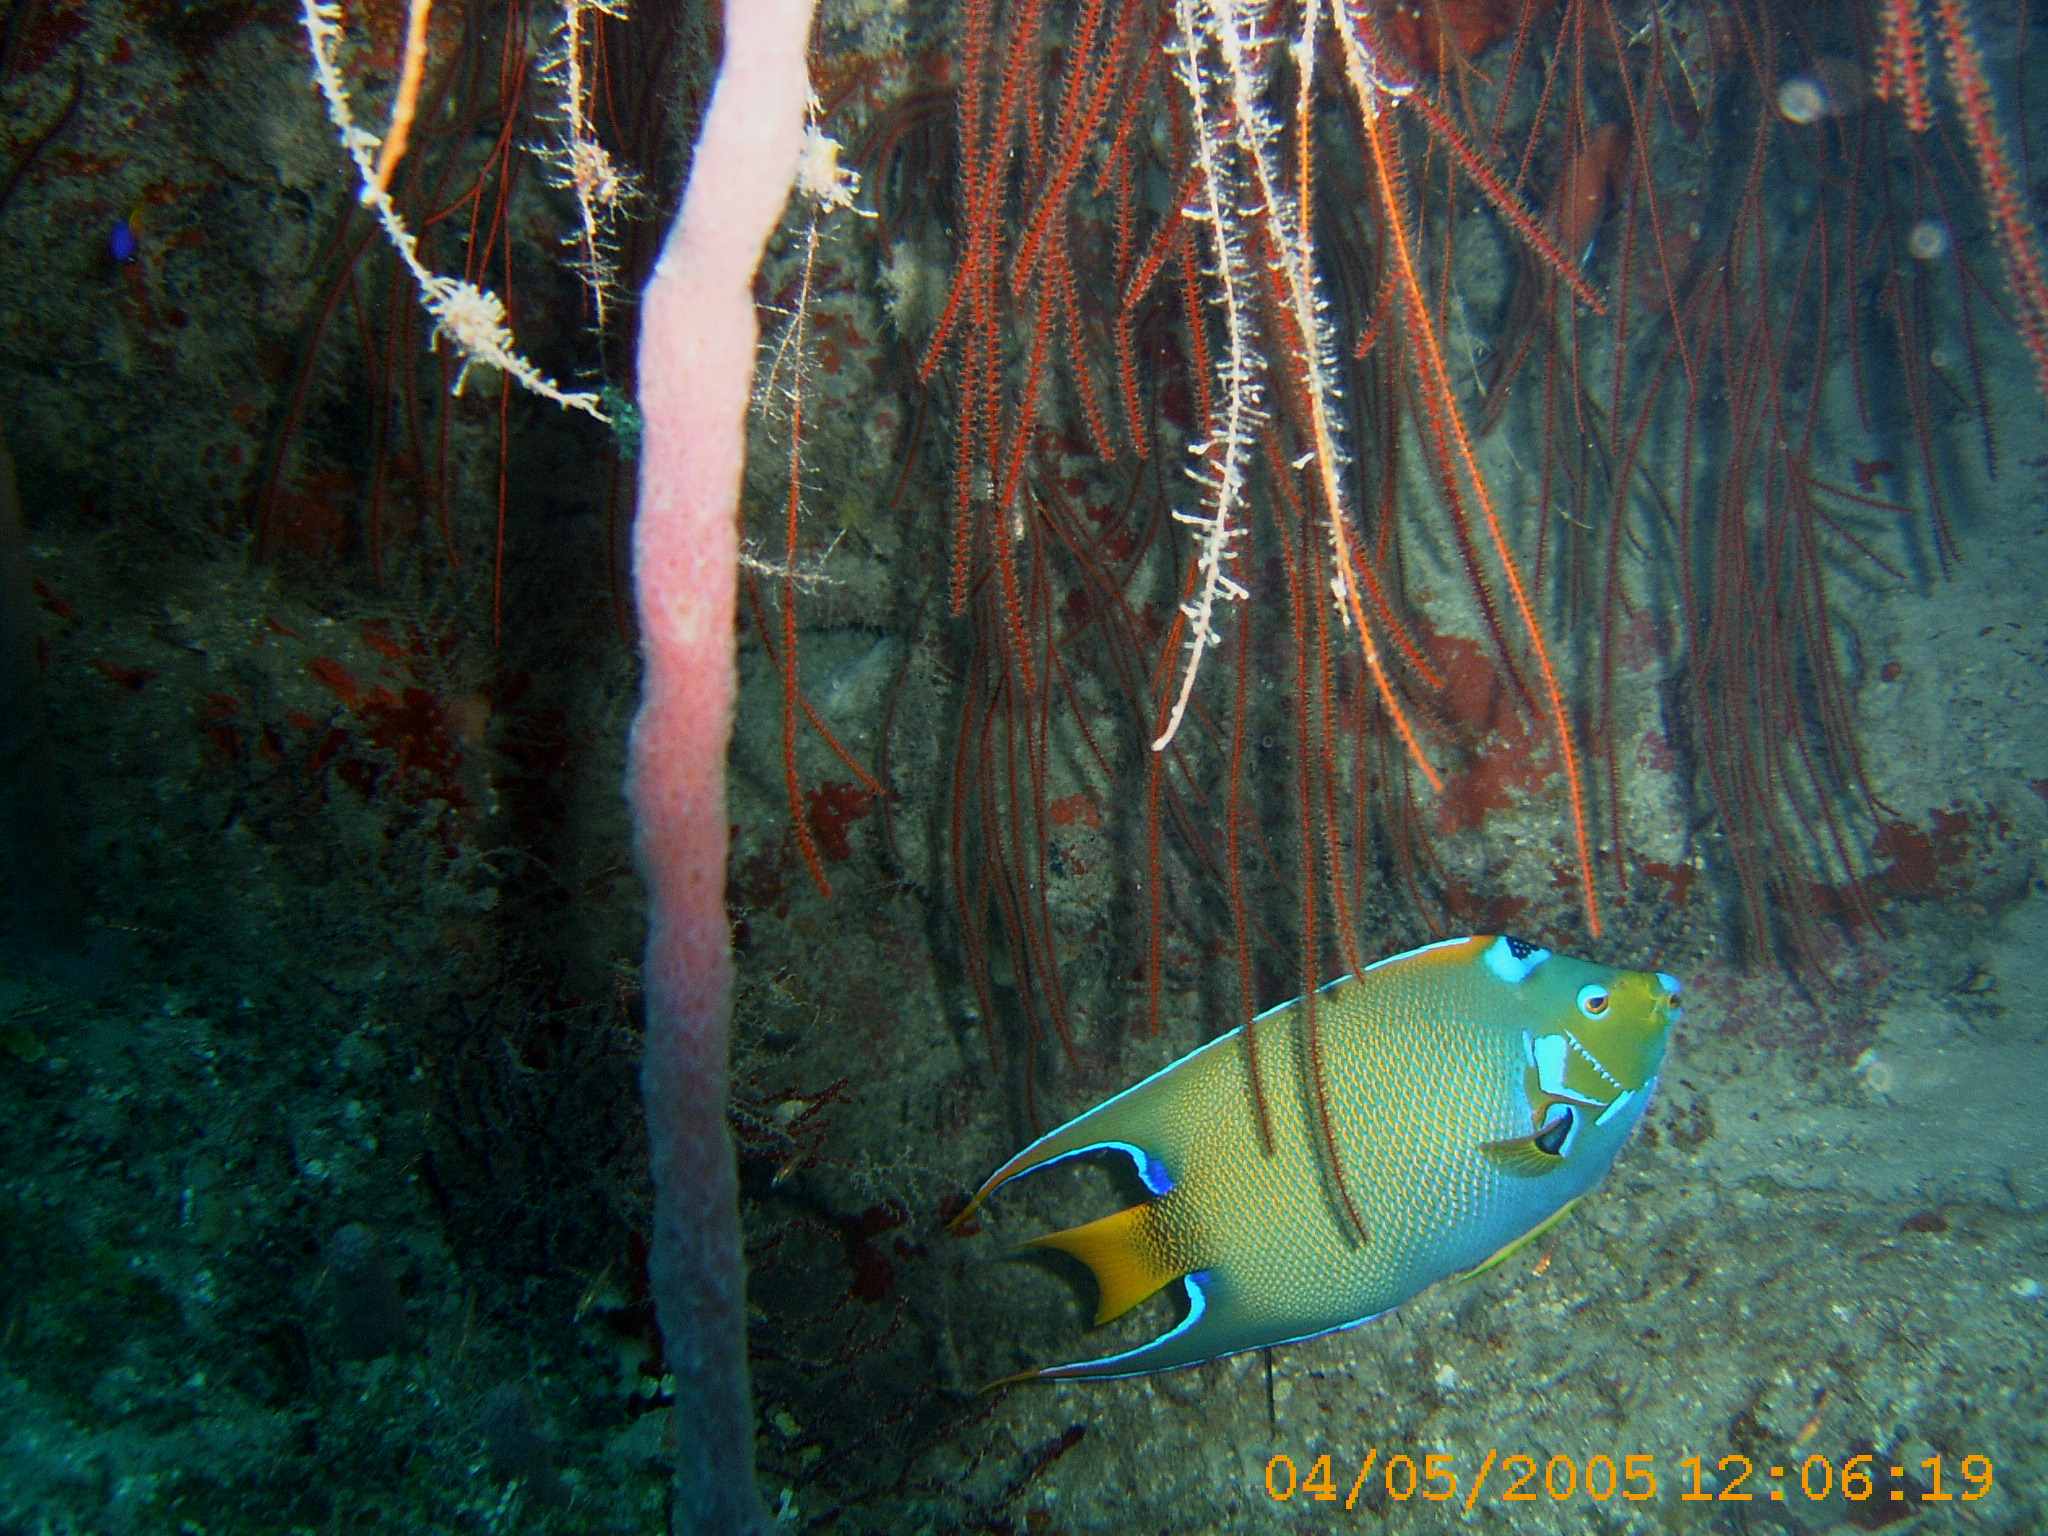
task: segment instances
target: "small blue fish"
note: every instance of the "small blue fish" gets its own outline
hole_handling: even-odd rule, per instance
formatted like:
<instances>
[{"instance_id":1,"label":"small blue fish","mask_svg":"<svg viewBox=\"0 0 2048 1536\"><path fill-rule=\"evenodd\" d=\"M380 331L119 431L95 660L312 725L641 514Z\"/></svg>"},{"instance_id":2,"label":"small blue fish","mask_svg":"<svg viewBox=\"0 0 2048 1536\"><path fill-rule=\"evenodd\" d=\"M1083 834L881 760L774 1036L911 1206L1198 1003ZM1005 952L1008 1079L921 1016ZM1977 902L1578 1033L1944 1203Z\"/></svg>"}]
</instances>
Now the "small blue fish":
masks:
<instances>
[{"instance_id":1,"label":"small blue fish","mask_svg":"<svg viewBox=\"0 0 2048 1536\"><path fill-rule=\"evenodd\" d=\"M130 264L137 260L140 250L139 238L128 217L120 217L113 222L110 239L110 251L117 264Z\"/></svg>"}]
</instances>

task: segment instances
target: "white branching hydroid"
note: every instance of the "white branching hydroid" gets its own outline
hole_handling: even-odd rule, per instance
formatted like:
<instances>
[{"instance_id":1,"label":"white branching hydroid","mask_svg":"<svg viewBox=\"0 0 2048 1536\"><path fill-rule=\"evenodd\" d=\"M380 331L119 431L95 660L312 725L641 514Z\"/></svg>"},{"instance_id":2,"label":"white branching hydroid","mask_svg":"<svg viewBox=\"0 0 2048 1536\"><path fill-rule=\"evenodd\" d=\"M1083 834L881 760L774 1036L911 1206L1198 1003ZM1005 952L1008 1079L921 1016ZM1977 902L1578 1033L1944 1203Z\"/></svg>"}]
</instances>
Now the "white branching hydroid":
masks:
<instances>
[{"instance_id":1,"label":"white branching hydroid","mask_svg":"<svg viewBox=\"0 0 2048 1536\"><path fill-rule=\"evenodd\" d=\"M494 293L467 281L434 273L420 257L417 240L401 216L388 192L376 184L375 169L379 139L356 123L338 61L343 40L340 5L314 0L302 0L302 18L313 60L314 77L343 146L357 169L361 201L375 213L390 243L415 280L424 306L435 322L435 338L446 336L462 355L464 364L455 386L458 393L471 365L480 364L503 371L531 392L609 423L596 392L563 390L522 355L507 324L505 305Z\"/></svg>"},{"instance_id":2,"label":"white branching hydroid","mask_svg":"<svg viewBox=\"0 0 2048 1536\"><path fill-rule=\"evenodd\" d=\"M1263 418L1256 336L1252 322L1253 283L1238 206L1240 191L1236 143L1224 136L1201 60L1215 22L1214 12L1194 0L1177 0L1176 66L1196 132L1199 207L1183 210L1183 216L1207 227L1213 262L1210 272L1224 317L1225 345L1217 360L1218 393L1206 440L1191 450L1197 464L1189 472L1203 486L1203 513L1173 512L1176 519L1201 530L1196 593L1182 608L1189 624L1188 656L1176 698L1152 750L1163 751L1179 732L1205 654L1222 642L1216 625L1218 600L1241 601L1247 590L1228 573L1245 510L1248 455Z\"/></svg>"}]
</instances>

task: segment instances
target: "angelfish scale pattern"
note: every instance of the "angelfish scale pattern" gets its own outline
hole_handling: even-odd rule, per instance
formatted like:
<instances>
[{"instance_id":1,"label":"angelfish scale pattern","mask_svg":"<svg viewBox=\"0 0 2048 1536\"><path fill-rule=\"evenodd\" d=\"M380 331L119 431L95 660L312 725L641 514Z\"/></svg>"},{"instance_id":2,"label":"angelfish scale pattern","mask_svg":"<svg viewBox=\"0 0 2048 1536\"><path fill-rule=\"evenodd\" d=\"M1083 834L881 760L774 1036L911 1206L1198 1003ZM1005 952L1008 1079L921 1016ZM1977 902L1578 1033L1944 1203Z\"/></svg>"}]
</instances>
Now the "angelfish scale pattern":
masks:
<instances>
[{"instance_id":1,"label":"angelfish scale pattern","mask_svg":"<svg viewBox=\"0 0 2048 1536\"><path fill-rule=\"evenodd\" d=\"M1352 1281L1369 1292L1367 1310L1383 1310L1443 1273L1474 1267L1529 1225L1517 1186L1484 1157L1482 1144L1530 1133L1530 1107L1519 1086L1524 1064L1520 1030L1488 1016L1483 983L1467 970L1425 969L1404 984L1401 972L1370 972L1344 998L1345 1025L1329 1054L1330 1093L1339 1149L1367 1226L1368 1240L1353 1252Z\"/></svg>"},{"instance_id":2,"label":"angelfish scale pattern","mask_svg":"<svg viewBox=\"0 0 2048 1536\"><path fill-rule=\"evenodd\" d=\"M1316 1144L1299 1005L1265 1016L1255 1026L1268 1097L1274 1155L1261 1152L1240 1041L1210 1055L1190 1092L1188 1129L1230 1127L1228 1135L1191 1134L1165 1157L1177 1186L1154 1207L1153 1224L1176 1269L1205 1270L1217 1259L1206 1233L1218 1208L1268 1210L1274 1219L1234 1242L1228 1285L1267 1302L1243 1313L1248 1327L1323 1331L1384 1311L1444 1273L1474 1266L1527 1227L1511 1185L1488 1165L1469 1129L1477 1118L1495 1140L1529 1133L1527 1102L1515 1087L1523 1065L1519 1030L1446 1027L1462 1018L1469 1025L1483 1003L1470 979L1431 968L1421 973L1378 970L1319 994L1317 1008L1335 1134L1350 1191L1368 1232L1361 1245L1348 1234ZM1282 1297L1326 1296L1332 1304L1307 1319L1279 1304Z\"/></svg>"}]
</instances>

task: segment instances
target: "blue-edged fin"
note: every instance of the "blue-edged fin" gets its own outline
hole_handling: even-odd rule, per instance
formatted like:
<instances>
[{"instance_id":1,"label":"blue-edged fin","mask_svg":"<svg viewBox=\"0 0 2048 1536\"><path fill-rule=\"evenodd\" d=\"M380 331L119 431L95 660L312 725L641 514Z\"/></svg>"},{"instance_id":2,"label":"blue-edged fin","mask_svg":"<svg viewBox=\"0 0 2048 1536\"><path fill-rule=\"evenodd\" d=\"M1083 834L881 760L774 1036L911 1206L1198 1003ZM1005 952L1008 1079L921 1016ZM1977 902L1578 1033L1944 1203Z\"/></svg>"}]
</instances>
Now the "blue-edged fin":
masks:
<instances>
[{"instance_id":1,"label":"blue-edged fin","mask_svg":"<svg viewBox=\"0 0 2048 1536\"><path fill-rule=\"evenodd\" d=\"M1092 1272L1100 1289L1095 1325L1100 1326L1119 1317L1189 1271L1175 1264L1167 1245L1161 1241L1152 1220L1155 1207L1141 1204L1075 1228L1035 1238L1018 1246L1061 1250L1082 1261Z\"/></svg>"},{"instance_id":2,"label":"blue-edged fin","mask_svg":"<svg viewBox=\"0 0 2048 1536\"><path fill-rule=\"evenodd\" d=\"M1468 1280L1491 1270L1515 1255L1563 1221L1578 1206L1579 1200L1575 1199L1566 1203L1550 1216L1525 1233L1506 1244L1479 1264L1457 1276L1458 1280Z\"/></svg>"},{"instance_id":3,"label":"blue-edged fin","mask_svg":"<svg viewBox=\"0 0 2048 1536\"><path fill-rule=\"evenodd\" d=\"M1251 1304L1220 1269L1199 1269L1186 1274L1184 1285L1189 1304L1189 1314L1172 1330L1149 1343L1113 1356L1051 1367L1011 1379L1074 1380L1103 1380L1130 1377L1192 1365L1269 1344L1286 1344L1374 1321L1382 1312L1343 1321L1331 1327L1318 1327L1291 1337L1273 1338L1273 1321L1266 1308Z\"/></svg>"},{"instance_id":4,"label":"blue-edged fin","mask_svg":"<svg viewBox=\"0 0 2048 1536\"><path fill-rule=\"evenodd\" d=\"M1187 1274L1184 1284L1190 1306L1188 1314L1175 1328L1146 1344L1115 1355L1046 1368L1032 1374L1039 1380L1101 1380L1135 1376L1196 1363L1249 1345L1243 1342L1257 1332L1215 1273L1204 1270Z\"/></svg>"},{"instance_id":5,"label":"blue-edged fin","mask_svg":"<svg viewBox=\"0 0 2048 1536\"><path fill-rule=\"evenodd\" d=\"M1173 1171L1155 1149L1169 1145L1176 1116L1176 1099L1168 1081L1171 1075L1194 1058L1219 1049L1238 1049L1235 1030L1203 1046L1031 1143L988 1177L949 1225L956 1229L974 1215L993 1192L1014 1177L1078 1156L1102 1152L1119 1152L1131 1158L1144 1185L1156 1197L1169 1193L1176 1182Z\"/></svg>"},{"instance_id":6,"label":"blue-edged fin","mask_svg":"<svg viewBox=\"0 0 2048 1536\"><path fill-rule=\"evenodd\" d=\"M1165 1336L1126 1354L1050 1368L1026 1370L988 1383L982 1391L1029 1380L1099 1379L1138 1374L1206 1358L1215 1351L1202 1346L1200 1325L1206 1312L1201 1275L1193 1275L1185 1263L1177 1262L1155 1223L1156 1206L1144 1203L1075 1228L1029 1240L1016 1247L1050 1248L1066 1252L1088 1266L1098 1285L1097 1327L1121 1316L1176 1280L1186 1277L1191 1314ZM1190 1334L1195 1334L1194 1353L1189 1353Z\"/></svg>"}]
</instances>

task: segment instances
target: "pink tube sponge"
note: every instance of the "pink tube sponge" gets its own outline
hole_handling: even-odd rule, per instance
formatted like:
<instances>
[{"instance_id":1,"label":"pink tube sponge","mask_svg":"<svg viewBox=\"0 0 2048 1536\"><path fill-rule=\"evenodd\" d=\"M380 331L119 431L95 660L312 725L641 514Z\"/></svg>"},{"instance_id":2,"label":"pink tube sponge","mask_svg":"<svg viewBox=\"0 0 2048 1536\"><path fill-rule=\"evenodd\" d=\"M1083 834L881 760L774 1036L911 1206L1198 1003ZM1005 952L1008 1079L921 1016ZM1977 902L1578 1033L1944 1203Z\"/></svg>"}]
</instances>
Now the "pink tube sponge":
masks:
<instances>
[{"instance_id":1,"label":"pink tube sponge","mask_svg":"<svg viewBox=\"0 0 2048 1536\"><path fill-rule=\"evenodd\" d=\"M724 888L728 835L724 776L735 692L734 627L738 500L758 331L751 280L788 197L801 142L809 85L805 58L813 0L739 0L726 6L724 54L681 210L643 297L638 373L643 429L633 569L644 665L642 701L630 741L627 786L651 917L645 969L646 1033L642 1080L657 1200L649 1270L668 1366L675 1380L674 1430L678 1459L672 1530L693 1533L765 1532L769 1525L754 1478L753 1417L746 1367L743 1258L734 1156L726 1124L730 959Z\"/></svg>"}]
</instances>

